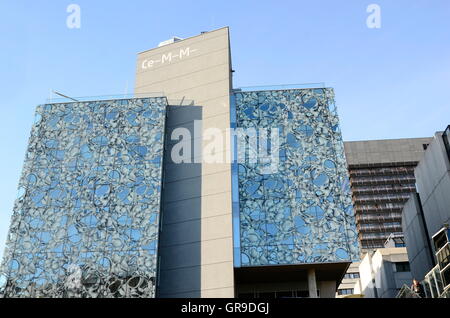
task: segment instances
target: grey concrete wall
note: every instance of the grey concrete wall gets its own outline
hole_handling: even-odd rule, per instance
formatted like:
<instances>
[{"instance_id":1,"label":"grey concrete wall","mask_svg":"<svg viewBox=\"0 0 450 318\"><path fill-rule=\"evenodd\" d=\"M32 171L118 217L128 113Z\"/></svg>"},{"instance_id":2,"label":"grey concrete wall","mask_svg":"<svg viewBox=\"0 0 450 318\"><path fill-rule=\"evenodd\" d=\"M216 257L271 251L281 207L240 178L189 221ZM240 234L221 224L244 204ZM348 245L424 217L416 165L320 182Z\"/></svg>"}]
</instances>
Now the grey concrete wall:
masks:
<instances>
[{"instance_id":1,"label":"grey concrete wall","mask_svg":"<svg viewBox=\"0 0 450 318\"><path fill-rule=\"evenodd\" d=\"M444 223L450 223L450 165L443 141L441 132L436 133L432 142L425 153L422 160L415 169L415 174L417 187L422 203L425 218L429 234L431 236L441 229Z\"/></svg>"},{"instance_id":2,"label":"grey concrete wall","mask_svg":"<svg viewBox=\"0 0 450 318\"><path fill-rule=\"evenodd\" d=\"M348 165L372 164L403 162L413 162L420 161L424 153L423 144L427 144L431 142L432 138L411 138L407 139L372 140L368 141L358 141L344 142L345 153Z\"/></svg>"},{"instance_id":3,"label":"grey concrete wall","mask_svg":"<svg viewBox=\"0 0 450 318\"><path fill-rule=\"evenodd\" d=\"M336 281L319 281L318 284L317 282L320 293L320 298L335 298L336 292Z\"/></svg>"},{"instance_id":4,"label":"grey concrete wall","mask_svg":"<svg viewBox=\"0 0 450 318\"><path fill-rule=\"evenodd\" d=\"M161 255L167 258L165 262L161 262L161 272L172 271L161 278L161 291L165 297L183 297L188 296L211 297L234 297L233 248L232 224L231 177L231 165L227 163L208 163L202 162L201 167L196 166L191 169L166 168L167 182L165 190L165 198L163 231L170 233L163 234ZM135 94L142 94L162 91L170 100L191 100L195 106L202 106L202 134L193 138L202 144L202 150L210 142L202 138L206 129L215 128L224 133L230 126L231 63L228 28L223 28L140 53L137 60ZM219 152L225 161L230 162L230 150L225 142ZM162 286L163 281L168 288ZM198 188L201 184L200 194Z\"/></svg>"},{"instance_id":5,"label":"grey concrete wall","mask_svg":"<svg viewBox=\"0 0 450 318\"><path fill-rule=\"evenodd\" d=\"M425 230L425 226L420 215L420 203L416 194L412 194L410 198L405 205L402 214L402 226L411 269L411 273L413 277L421 281L429 271L434 267L431 258L433 255L429 249L432 245L429 237L427 237Z\"/></svg>"},{"instance_id":6,"label":"grey concrete wall","mask_svg":"<svg viewBox=\"0 0 450 318\"><path fill-rule=\"evenodd\" d=\"M178 128L186 128L193 137L194 129L193 121L202 119L202 108L197 106L169 106L167 110L166 131L166 142L164 154L164 165L161 228L159 243L159 279L157 289L157 297L185 297L196 298L201 296L201 273L200 269L201 259L201 179L201 163L194 163L195 152L193 144L191 151L191 163L175 164L172 160L171 154L175 141L171 140L172 132Z\"/></svg>"},{"instance_id":7,"label":"grey concrete wall","mask_svg":"<svg viewBox=\"0 0 450 318\"><path fill-rule=\"evenodd\" d=\"M396 272L395 262L407 262L408 260L407 252L406 248L380 248L374 254L366 253L359 267L361 278L362 291L366 298L394 298L397 294L397 290L401 288L405 283L409 286L412 282L411 272ZM375 279L375 284L374 286L371 279Z\"/></svg>"},{"instance_id":8,"label":"grey concrete wall","mask_svg":"<svg viewBox=\"0 0 450 318\"><path fill-rule=\"evenodd\" d=\"M383 265L379 271L380 275L377 283L379 282L378 295L379 298L395 298L398 293L398 290L404 285L410 286L412 282L412 277L410 272L396 272L395 267L395 263L387 261L383 261Z\"/></svg>"}]
</instances>

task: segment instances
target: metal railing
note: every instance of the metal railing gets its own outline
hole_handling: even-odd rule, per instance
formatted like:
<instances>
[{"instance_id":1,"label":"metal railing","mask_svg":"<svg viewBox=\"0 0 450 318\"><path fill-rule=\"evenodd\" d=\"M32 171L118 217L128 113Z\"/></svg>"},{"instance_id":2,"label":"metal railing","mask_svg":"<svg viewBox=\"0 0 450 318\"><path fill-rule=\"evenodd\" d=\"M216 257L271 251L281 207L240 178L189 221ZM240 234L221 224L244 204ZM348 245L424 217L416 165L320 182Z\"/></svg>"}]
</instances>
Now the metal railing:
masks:
<instances>
[{"instance_id":1,"label":"metal railing","mask_svg":"<svg viewBox=\"0 0 450 318\"><path fill-rule=\"evenodd\" d=\"M232 90L236 92L243 91L241 92L258 91L282 90L303 89L304 89L326 88L326 87L324 82L320 82L318 83L314 83L292 84L273 85L259 86L254 86L240 87Z\"/></svg>"},{"instance_id":2,"label":"metal railing","mask_svg":"<svg viewBox=\"0 0 450 318\"><path fill-rule=\"evenodd\" d=\"M123 99L144 98L148 98L165 97L164 92L150 92L152 93L132 94L123 94L105 95L93 96L71 97L67 96L65 97L61 97L53 98L53 96L47 99L46 100L46 104L68 103L79 102L99 101L103 101ZM59 94L59 96L64 96L66 95ZM53 94L57 94L56 92Z\"/></svg>"},{"instance_id":3,"label":"metal railing","mask_svg":"<svg viewBox=\"0 0 450 318\"><path fill-rule=\"evenodd\" d=\"M414 292L405 284L404 284L397 295L396 298L421 298L418 294Z\"/></svg>"}]
</instances>

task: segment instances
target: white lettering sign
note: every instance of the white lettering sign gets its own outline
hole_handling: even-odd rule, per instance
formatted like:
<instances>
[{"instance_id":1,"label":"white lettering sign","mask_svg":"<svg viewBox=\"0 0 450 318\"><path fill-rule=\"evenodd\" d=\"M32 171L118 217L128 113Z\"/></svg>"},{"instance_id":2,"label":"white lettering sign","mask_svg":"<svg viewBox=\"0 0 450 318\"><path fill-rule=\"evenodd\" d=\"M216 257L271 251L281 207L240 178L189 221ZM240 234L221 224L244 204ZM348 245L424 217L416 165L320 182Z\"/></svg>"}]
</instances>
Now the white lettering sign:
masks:
<instances>
[{"instance_id":1,"label":"white lettering sign","mask_svg":"<svg viewBox=\"0 0 450 318\"><path fill-rule=\"evenodd\" d=\"M199 50L197 49L190 49L190 47L186 47L188 48L182 48L177 52L176 53L172 52L166 53L161 56L161 58L152 60L148 59L144 59L144 60L141 65L142 69L147 69L151 68L156 65L161 65L169 63L171 63L176 60L181 60L185 58L190 57L191 54L196 52Z\"/></svg>"}]
</instances>

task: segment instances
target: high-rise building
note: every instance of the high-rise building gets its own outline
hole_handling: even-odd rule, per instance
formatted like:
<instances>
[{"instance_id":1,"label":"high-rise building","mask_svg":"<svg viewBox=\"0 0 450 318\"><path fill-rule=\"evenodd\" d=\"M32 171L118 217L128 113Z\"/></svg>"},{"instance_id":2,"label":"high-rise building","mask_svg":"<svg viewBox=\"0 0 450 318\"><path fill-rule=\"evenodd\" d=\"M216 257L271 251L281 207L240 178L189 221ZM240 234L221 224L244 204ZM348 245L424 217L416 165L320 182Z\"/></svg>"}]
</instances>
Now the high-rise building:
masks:
<instances>
[{"instance_id":1,"label":"high-rise building","mask_svg":"<svg viewBox=\"0 0 450 318\"><path fill-rule=\"evenodd\" d=\"M401 139L345 142L345 151L349 172L359 240L362 252L372 249L383 248L385 242L392 233L401 234L402 230L401 226L402 210L411 193L415 192L415 184L414 169L422 157L425 150L432 138L414 138L410 139ZM397 241L401 246L401 235L397 235Z\"/></svg>"},{"instance_id":2,"label":"high-rise building","mask_svg":"<svg viewBox=\"0 0 450 318\"><path fill-rule=\"evenodd\" d=\"M315 297L334 297L338 285L351 262L358 260L359 252L343 144L332 89L319 85L242 89L233 89L228 27L187 39L165 42L160 47L138 54L135 98L46 104L38 108L39 121L34 125L20 186L25 188L15 207L3 269L7 281L2 291L9 297L47 296L52 297Z\"/></svg>"}]
</instances>

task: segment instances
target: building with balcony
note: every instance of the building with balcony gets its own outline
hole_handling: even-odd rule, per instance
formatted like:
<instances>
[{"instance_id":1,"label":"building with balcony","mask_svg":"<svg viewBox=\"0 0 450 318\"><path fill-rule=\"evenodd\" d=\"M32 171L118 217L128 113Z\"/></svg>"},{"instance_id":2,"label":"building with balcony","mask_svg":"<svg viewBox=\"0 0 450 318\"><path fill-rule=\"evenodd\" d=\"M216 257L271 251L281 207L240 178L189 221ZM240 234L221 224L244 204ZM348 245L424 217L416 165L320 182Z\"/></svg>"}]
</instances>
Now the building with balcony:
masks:
<instances>
[{"instance_id":1,"label":"building with balcony","mask_svg":"<svg viewBox=\"0 0 450 318\"><path fill-rule=\"evenodd\" d=\"M362 252L384 247L384 243L392 233L402 234L401 220L402 216L402 210L411 193L415 192L415 182L414 169L422 157L425 150L432 138L414 138L408 139L382 140L345 142L345 152L348 166L358 233L358 238Z\"/></svg>"}]
</instances>

